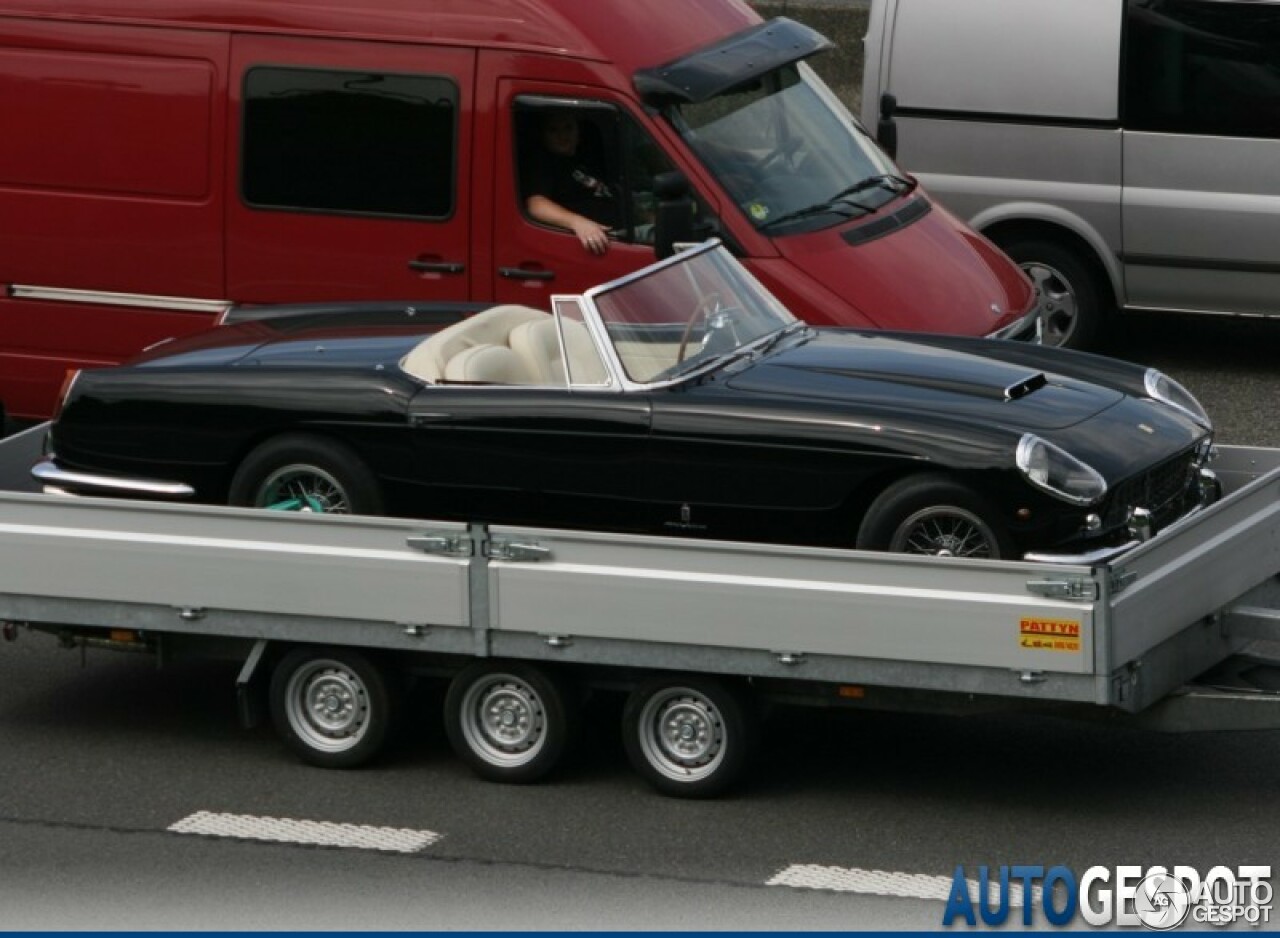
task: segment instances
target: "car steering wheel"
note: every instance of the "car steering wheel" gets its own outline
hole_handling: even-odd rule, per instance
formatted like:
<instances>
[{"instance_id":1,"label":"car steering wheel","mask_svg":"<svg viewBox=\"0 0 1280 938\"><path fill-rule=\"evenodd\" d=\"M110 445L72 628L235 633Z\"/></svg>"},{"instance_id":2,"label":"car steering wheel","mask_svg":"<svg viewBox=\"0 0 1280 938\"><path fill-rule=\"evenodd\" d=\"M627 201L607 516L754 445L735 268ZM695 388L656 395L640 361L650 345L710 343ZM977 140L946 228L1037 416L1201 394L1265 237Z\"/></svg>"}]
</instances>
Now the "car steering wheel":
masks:
<instances>
[{"instance_id":1,"label":"car steering wheel","mask_svg":"<svg viewBox=\"0 0 1280 938\"><path fill-rule=\"evenodd\" d=\"M700 319L706 319L710 313L720 311L722 298L720 293L713 291L702 297L693 310L686 323L681 337L676 360L676 365L684 361L694 325Z\"/></svg>"}]
</instances>

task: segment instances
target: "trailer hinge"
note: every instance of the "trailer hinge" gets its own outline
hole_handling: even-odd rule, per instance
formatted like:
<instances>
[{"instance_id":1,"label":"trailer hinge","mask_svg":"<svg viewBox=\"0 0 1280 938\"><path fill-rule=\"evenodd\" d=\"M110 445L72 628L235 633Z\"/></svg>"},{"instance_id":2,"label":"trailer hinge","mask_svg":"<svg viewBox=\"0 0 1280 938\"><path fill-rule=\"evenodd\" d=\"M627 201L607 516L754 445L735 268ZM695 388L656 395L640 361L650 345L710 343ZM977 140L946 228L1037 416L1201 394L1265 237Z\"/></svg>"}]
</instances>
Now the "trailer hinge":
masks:
<instances>
[{"instance_id":1,"label":"trailer hinge","mask_svg":"<svg viewBox=\"0 0 1280 938\"><path fill-rule=\"evenodd\" d=\"M411 535L406 539L409 547L430 553L459 557L468 557L473 555L473 545L469 534L462 532L435 532L429 531L419 535Z\"/></svg>"},{"instance_id":2,"label":"trailer hinge","mask_svg":"<svg viewBox=\"0 0 1280 938\"><path fill-rule=\"evenodd\" d=\"M551 558L551 550L535 542L517 541L502 539L494 539L490 541L487 553L491 559L510 562L534 562Z\"/></svg>"},{"instance_id":3,"label":"trailer hinge","mask_svg":"<svg viewBox=\"0 0 1280 938\"><path fill-rule=\"evenodd\" d=\"M1031 593L1049 598L1085 601L1093 601L1098 599L1098 588L1096 582L1090 578L1079 576L1072 577L1048 578L1027 581L1026 588Z\"/></svg>"}]
</instances>

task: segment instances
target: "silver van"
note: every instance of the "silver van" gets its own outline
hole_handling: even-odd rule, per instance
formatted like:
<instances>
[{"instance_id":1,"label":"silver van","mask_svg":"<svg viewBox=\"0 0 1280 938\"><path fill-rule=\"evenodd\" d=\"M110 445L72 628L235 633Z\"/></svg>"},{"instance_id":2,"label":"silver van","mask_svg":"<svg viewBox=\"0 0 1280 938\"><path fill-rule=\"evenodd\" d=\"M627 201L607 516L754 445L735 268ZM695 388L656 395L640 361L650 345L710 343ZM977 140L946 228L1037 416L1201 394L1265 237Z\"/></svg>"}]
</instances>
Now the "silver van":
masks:
<instances>
[{"instance_id":1,"label":"silver van","mask_svg":"<svg viewBox=\"0 0 1280 938\"><path fill-rule=\"evenodd\" d=\"M1250 316L1280 316L1280 3L1273 0L872 0L866 45L862 117L900 161L949 207L1002 248L1030 274L1042 294L1045 342L1088 348L1100 335L1112 310L1153 310Z\"/></svg>"}]
</instances>

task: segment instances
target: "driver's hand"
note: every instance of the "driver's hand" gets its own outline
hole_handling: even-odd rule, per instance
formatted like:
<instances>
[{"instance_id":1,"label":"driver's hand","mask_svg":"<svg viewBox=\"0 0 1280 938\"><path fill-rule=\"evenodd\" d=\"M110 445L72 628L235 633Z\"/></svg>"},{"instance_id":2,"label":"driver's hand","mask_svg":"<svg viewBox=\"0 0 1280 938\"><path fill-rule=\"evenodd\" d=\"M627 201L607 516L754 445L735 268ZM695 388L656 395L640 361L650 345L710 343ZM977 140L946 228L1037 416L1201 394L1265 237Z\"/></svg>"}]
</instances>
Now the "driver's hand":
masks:
<instances>
[{"instance_id":1,"label":"driver's hand","mask_svg":"<svg viewBox=\"0 0 1280 938\"><path fill-rule=\"evenodd\" d=\"M596 222L579 215L572 223L572 229L582 245L588 252L597 255L604 255L609 249L608 230Z\"/></svg>"}]
</instances>

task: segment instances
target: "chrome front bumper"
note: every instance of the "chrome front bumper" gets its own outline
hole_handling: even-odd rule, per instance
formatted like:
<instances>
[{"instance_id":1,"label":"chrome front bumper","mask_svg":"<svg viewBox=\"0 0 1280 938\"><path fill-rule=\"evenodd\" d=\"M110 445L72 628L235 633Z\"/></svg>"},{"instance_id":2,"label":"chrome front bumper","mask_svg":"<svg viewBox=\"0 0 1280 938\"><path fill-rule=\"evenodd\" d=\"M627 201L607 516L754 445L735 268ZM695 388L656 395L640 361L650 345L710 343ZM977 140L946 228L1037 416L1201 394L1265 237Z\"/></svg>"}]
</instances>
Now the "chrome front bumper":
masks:
<instances>
[{"instance_id":1,"label":"chrome front bumper","mask_svg":"<svg viewBox=\"0 0 1280 938\"><path fill-rule=\"evenodd\" d=\"M46 458L35 464L30 473L47 494L99 495L104 496L127 496L181 499L193 497L196 490L184 483L109 476L65 470L57 466L53 460Z\"/></svg>"}]
</instances>

